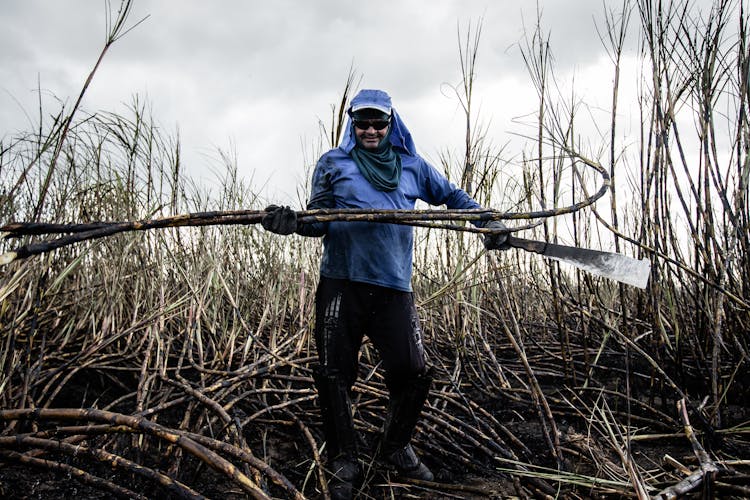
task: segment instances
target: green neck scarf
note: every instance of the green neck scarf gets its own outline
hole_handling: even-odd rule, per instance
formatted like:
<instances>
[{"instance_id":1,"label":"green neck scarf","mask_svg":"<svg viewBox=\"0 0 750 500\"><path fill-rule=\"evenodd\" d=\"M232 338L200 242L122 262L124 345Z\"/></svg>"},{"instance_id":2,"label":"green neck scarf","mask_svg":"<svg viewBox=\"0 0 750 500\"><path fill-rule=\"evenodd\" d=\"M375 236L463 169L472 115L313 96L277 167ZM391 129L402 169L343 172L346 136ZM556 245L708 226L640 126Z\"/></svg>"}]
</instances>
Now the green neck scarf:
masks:
<instances>
[{"instance_id":1,"label":"green neck scarf","mask_svg":"<svg viewBox=\"0 0 750 500\"><path fill-rule=\"evenodd\" d=\"M351 150L351 155L363 176L377 189L381 191L393 191L398 187L402 171L401 157L393 148L388 138L386 136L376 149L371 150L363 149L357 139L357 145Z\"/></svg>"}]
</instances>

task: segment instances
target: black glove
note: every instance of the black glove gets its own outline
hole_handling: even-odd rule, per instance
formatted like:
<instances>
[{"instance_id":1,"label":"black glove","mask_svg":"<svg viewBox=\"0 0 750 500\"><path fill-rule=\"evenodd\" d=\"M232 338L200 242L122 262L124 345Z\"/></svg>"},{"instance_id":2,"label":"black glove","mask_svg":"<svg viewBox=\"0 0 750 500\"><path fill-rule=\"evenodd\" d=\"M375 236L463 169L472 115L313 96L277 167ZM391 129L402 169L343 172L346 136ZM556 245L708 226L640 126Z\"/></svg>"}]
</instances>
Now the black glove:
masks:
<instances>
[{"instance_id":1,"label":"black glove","mask_svg":"<svg viewBox=\"0 0 750 500\"><path fill-rule=\"evenodd\" d=\"M298 227L296 212L287 206L281 206L271 205L265 208L266 215L263 216L261 223L264 229L282 235L288 235L294 233Z\"/></svg>"},{"instance_id":2,"label":"black glove","mask_svg":"<svg viewBox=\"0 0 750 500\"><path fill-rule=\"evenodd\" d=\"M498 234L485 234L484 239L484 247L488 250L505 250L511 247L508 241L508 233L500 233ZM508 229L501 221L494 221L494 220L487 223L482 227L490 229Z\"/></svg>"}]
</instances>

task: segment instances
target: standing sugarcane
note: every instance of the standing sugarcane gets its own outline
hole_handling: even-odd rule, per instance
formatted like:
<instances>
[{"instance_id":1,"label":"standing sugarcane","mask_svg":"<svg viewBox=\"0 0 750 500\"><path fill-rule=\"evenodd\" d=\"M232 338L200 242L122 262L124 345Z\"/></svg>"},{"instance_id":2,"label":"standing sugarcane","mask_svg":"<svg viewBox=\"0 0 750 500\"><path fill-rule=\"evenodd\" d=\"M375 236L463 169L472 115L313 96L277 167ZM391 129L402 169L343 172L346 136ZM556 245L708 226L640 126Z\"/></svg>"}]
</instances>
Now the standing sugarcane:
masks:
<instances>
[{"instance_id":1,"label":"standing sugarcane","mask_svg":"<svg viewBox=\"0 0 750 500\"><path fill-rule=\"evenodd\" d=\"M648 274L648 263L631 268L623 265L639 262L624 256L515 238L499 219L532 219L569 213L592 203L606 192L609 179L605 171L590 161L583 162L601 172L605 182L595 195L571 207L524 214L506 214L483 208L465 192L452 184L416 152L412 137L384 91L364 90L352 100L345 135L341 145L322 155L313 174L312 191L307 210L296 212L287 207L270 206L263 211L204 212L142 221L69 224L12 223L0 228L10 236L68 233L56 239L26 244L0 256L0 265L79 242L126 232L168 227L261 223L265 229L283 235L323 236L324 251L320 269L320 282L316 295L315 339L319 362L314 375L321 409L331 479L329 488L334 498L352 498L362 474L351 410L350 392L357 376L358 353L365 334L373 341L382 358L390 398L378 455L386 465L407 478L433 480L433 474L415 453L410 441L432 383L422 344L421 332L411 287L413 234L411 226L430 224L437 220L471 221L473 225L460 226L444 224L438 227L483 233L487 250L501 250L516 247L580 265L593 272L618 279L626 279L637 270L638 278L631 283L643 287ZM414 210L417 198L434 205L446 205L448 210Z\"/></svg>"}]
</instances>

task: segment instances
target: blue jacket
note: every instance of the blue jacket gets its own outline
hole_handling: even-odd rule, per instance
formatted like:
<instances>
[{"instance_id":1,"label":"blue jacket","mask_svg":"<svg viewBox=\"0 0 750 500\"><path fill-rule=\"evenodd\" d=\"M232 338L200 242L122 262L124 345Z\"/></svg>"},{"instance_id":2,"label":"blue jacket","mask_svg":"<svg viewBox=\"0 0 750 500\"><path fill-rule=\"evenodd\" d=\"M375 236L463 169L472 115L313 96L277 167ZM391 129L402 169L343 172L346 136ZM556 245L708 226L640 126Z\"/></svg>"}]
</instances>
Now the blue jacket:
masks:
<instances>
[{"instance_id":1,"label":"blue jacket","mask_svg":"<svg viewBox=\"0 0 750 500\"><path fill-rule=\"evenodd\" d=\"M454 185L416 152L410 134L394 109L392 113L392 123L389 137L396 151L401 155L402 172L398 188L390 192L376 190L364 177L349 153L355 145L353 125L349 120L347 133L340 146L324 154L318 162L313 173L311 197L307 208L347 208L414 209L416 200L420 199L432 205L445 205L451 209L472 209L481 207L467 193ZM324 251L320 269L321 275L329 278L344 279L372 284L404 291L411 291L411 280L413 256L413 227L404 225L363 222L331 222L304 226L299 233L310 236L324 235Z\"/></svg>"}]
</instances>

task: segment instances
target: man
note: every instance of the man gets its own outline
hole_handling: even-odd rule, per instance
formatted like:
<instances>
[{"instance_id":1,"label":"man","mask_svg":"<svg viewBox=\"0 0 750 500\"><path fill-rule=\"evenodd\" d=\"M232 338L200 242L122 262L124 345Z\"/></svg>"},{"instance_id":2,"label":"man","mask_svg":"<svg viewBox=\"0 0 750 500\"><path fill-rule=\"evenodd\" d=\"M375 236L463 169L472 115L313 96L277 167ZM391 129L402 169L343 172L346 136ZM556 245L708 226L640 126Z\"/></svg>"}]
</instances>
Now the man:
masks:
<instances>
[{"instance_id":1,"label":"man","mask_svg":"<svg viewBox=\"0 0 750 500\"><path fill-rule=\"evenodd\" d=\"M331 479L329 485L333 498L351 498L356 482L361 478L356 435L351 412L350 391L357 377L359 349L364 335L368 336L381 356L390 397L379 453L384 462L405 477L431 481L434 475L419 458L409 443L432 381L425 359L420 328L411 287L413 232L411 226L365 222L339 222L299 224L294 211L287 207L269 206L262 223L265 229L281 234L297 233L306 236L323 236L324 249L316 298L315 338L319 361L314 377L319 397ZM454 209L481 208L467 193L452 184L417 153L410 133L394 108L387 93L379 90L362 90L351 100L346 134L340 146L324 154L315 166L308 209L339 208L413 209L417 199ZM487 249L507 249L505 233L484 237ZM506 229L498 220L486 226Z\"/></svg>"}]
</instances>

